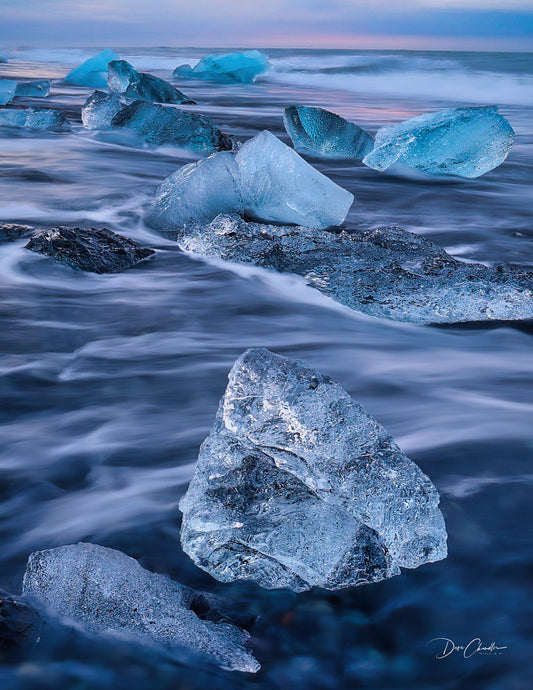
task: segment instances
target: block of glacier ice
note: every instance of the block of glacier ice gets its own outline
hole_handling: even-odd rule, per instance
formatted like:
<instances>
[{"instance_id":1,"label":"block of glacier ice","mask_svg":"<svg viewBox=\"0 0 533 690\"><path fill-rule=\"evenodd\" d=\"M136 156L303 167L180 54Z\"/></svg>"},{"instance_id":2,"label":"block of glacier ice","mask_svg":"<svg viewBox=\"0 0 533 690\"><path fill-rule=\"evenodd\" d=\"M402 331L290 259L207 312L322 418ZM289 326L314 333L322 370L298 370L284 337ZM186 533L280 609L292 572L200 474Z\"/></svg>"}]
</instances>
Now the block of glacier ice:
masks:
<instances>
[{"instance_id":1,"label":"block of glacier ice","mask_svg":"<svg viewBox=\"0 0 533 690\"><path fill-rule=\"evenodd\" d=\"M5 105L14 98L16 91L17 86L17 82L13 80L0 79L0 105Z\"/></svg>"},{"instance_id":2,"label":"block of glacier ice","mask_svg":"<svg viewBox=\"0 0 533 690\"><path fill-rule=\"evenodd\" d=\"M177 241L183 250L239 263L246 263L281 272L301 275L308 284L340 303L358 311L374 316L421 324L533 319L533 273L509 266L487 267L481 264L458 261L429 240L396 227L388 227L351 234L345 233L337 234L309 228L272 226L248 223L237 217L219 216L208 226L188 229Z\"/></svg>"},{"instance_id":3,"label":"block of glacier ice","mask_svg":"<svg viewBox=\"0 0 533 690\"><path fill-rule=\"evenodd\" d=\"M251 217L260 220L322 228L339 225L343 223L354 199L350 192L340 187L305 161L291 148L287 146L271 133L266 130L244 143L235 156L240 176L240 187L244 204L245 213Z\"/></svg>"},{"instance_id":4,"label":"block of glacier ice","mask_svg":"<svg viewBox=\"0 0 533 690\"><path fill-rule=\"evenodd\" d=\"M3 55L0 55L0 63L7 63L8 61L8 60L7 56Z\"/></svg>"},{"instance_id":5,"label":"block of glacier ice","mask_svg":"<svg viewBox=\"0 0 533 690\"><path fill-rule=\"evenodd\" d=\"M363 129L336 114L322 108L299 105L294 105L286 108L284 112L284 122L285 128L292 140L296 150L330 158L362 160L366 154L372 150L374 144L373 137Z\"/></svg>"},{"instance_id":6,"label":"block of glacier ice","mask_svg":"<svg viewBox=\"0 0 533 690\"><path fill-rule=\"evenodd\" d=\"M381 128L376 135L374 149L362 160L366 165L380 171L385 170L395 163L432 174L454 175L469 178L479 177L502 163L510 152L514 139L514 132L508 121L492 106L481 106L450 109L419 116L393 126Z\"/></svg>"},{"instance_id":7,"label":"block of glacier ice","mask_svg":"<svg viewBox=\"0 0 533 690\"><path fill-rule=\"evenodd\" d=\"M228 152L221 152L213 155L204 160L184 166L164 180L156 192L156 197L145 219L148 225L156 230L174 234L181 232L185 226L200 223L207 223L219 213L243 213L242 199L237 183L239 172L233 155Z\"/></svg>"},{"instance_id":8,"label":"block of glacier ice","mask_svg":"<svg viewBox=\"0 0 533 690\"><path fill-rule=\"evenodd\" d=\"M251 580L266 588L288 587L298 592L317 586L332 589L374 582L399 574L401 567L412 568L446 557L446 531L436 488L422 471L402 452L385 429L329 377L312 370L299 361L288 359L261 348L248 350L235 362L211 432L201 447L195 474L179 506L183 514L181 537L183 548L197 565L221 581Z\"/></svg>"},{"instance_id":9,"label":"block of glacier ice","mask_svg":"<svg viewBox=\"0 0 533 690\"><path fill-rule=\"evenodd\" d=\"M17 96L36 97L47 97L49 94L51 86L50 80L44 79L39 80L22 82L18 82L15 95Z\"/></svg>"},{"instance_id":10,"label":"block of glacier ice","mask_svg":"<svg viewBox=\"0 0 533 690\"><path fill-rule=\"evenodd\" d=\"M267 56L257 50L224 54L216 54L205 56L193 67L189 65L181 65L174 70L173 76L177 78L191 78L207 80L225 83L253 83L257 77L270 69L271 65Z\"/></svg>"},{"instance_id":11,"label":"block of glacier ice","mask_svg":"<svg viewBox=\"0 0 533 690\"><path fill-rule=\"evenodd\" d=\"M110 49L106 49L91 58L90 58L74 69L64 78L66 82L80 86L85 86L97 88L105 88L107 85L107 76L108 64L110 61L120 59L120 56Z\"/></svg>"},{"instance_id":12,"label":"block of glacier ice","mask_svg":"<svg viewBox=\"0 0 533 690\"><path fill-rule=\"evenodd\" d=\"M136 132L146 142L154 145L171 144L208 154L218 151L232 148L232 139L220 131L212 119L206 116L169 106L165 106L145 101L135 101L121 108L114 116L111 123L113 127L118 127Z\"/></svg>"},{"instance_id":13,"label":"block of glacier ice","mask_svg":"<svg viewBox=\"0 0 533 690\"><path fill-rule=\"evenodd\" d=\"M23 593L40 605L48 614L64 617L93 634L115 635L171 650L177 647L205 654L224 669L256 672L260 666L248 648L249 634L227 622L216 623L199 618L193 610L198 593L174 581L167 576L146 570L134 559L119 551L94 544L79 543L33 553L29 558L23 584Z\"/></svg>"},{"instance_id":14,"label":"block of glacier ice","mask_svg":"<svg viewBox=\"0 0 533 690\"><path fill-rule=\"evenodd\" d=\"M105 92L97 90L91 94L81 109L81 117L83 125L89 130L106 129L112 127L112 118L128 103L119 94L109 94Z\"/></svg>"},{"instance_id":15,"label":"block of glacier ice","mask_svg":"<svg viewBox=\"0 0 533 690\"><path fill-rule=\"evenodd\" d=\"M6 108L7 109L0 108L0 126L5 126L29 129L33 129L57 131L66 131L71 129L70 124L63 114L56 110L51 109L29 108L22 109Z\"/></svg>"},{"instance_id":16,"label":"block of glacier ice","mask_svg":"<svg viewBox=\"0 0 533 690\"><path fill-rule=\"evenodd\" d=\"M171 104L194 103L191 99L166 81L147 73L138 72L126 60L112 60L108 66L108 86L112 92L120 94L129 99L142 100Z\"/></svg>"}]
</instances>

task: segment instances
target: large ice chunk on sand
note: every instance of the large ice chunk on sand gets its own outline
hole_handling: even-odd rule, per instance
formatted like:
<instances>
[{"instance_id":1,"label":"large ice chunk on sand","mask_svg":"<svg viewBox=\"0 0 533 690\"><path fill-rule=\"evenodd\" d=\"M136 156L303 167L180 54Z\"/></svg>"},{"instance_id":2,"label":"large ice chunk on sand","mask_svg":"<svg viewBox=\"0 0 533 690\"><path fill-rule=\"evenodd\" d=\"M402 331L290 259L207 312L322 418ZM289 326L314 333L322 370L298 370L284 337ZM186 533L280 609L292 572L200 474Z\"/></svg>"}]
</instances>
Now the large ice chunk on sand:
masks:
<instances>
[{"instance_id":1,"label":"large ice chunk on sand","mask_svg":"<svg viewBox=\"0 0 533 690\"><path fill-rule=\"evenodd\" d=\"M237 183L239 172L233 155L228 152L221 152L198 162L186 165L164 180L156 192L156 198L145 220L148 225L166 233L179 233L184 226L200 223L208 223L223 209L222 213L235 213L242 214L243 210L242 198Z\"/></svg>"},{"instance_id":2,"label":"large ice chunk on sand","mask_svg":"<svg viewBox=\"0 0 533 690\"><path fill-rule=\"evenodd\" d=\"M340 303L358 311L374 316L421 324L533 319L533 273L509 266L488 267L481 264L458 261L436 245L423 237L395 227L386 227L352 234L344 233L337 234L309 228L271 226L245 222L241 218L219 216L209 226L188 229L177 241L183 250L239 263L246 263L281 272L301 275L308 284Z\"/></svg>"},{"instance_id":3,"label":"large ice chunk on sand","mask_svg":"<svg viewBox=\"0 0 533 690\"><path fill-rule=\"evenodd\" d=\"M245 143L235 155L240 174L240 186L246 214L253 218L260 220L322 228L339 225L343 223L354 199L350 192L340 187L305 161L293 150L268 131L264 131Z\"/></svg>"},{"instance_id":4,"label":"large ice chunk on sand","mask_svg":"<svg viewBox=\"0 0 533 690\"><path fill-rule=\"evenodd\" d=\"M112 92L121 94L125 97L131 99L137 99L162 103L182 104L183 103L195 103L172 85L164 80L147 73L138 72L126 60L112 60L108 66L108 86Z\"/></svg>"},{"instance_id":5,"label":"large ice chunk on sand","mask_svg":"<svg viewBox=\"0 0 533 690\"><path fill-rule=\"evenodd\" d=\"M105 49L93 57L88 59L79 66L71 71L65 78L66 82L80 86L85 86L97 88L105 88L107 85L107 76L108 64L110 61L120 59L119 55L109 49Z\"/></svg>"},{"instance_id":6,"label":"large ice chunk on sand","mask_svg":"<svg viewBox=\"0 0 533 690\"><path fill-rule=\"evenodd\" d=\"M439 507L439 493L425 474L398 447L386 430L334 381L301 363L261 348L248 350L235 362L210 435L202 444L195 474L180 505L183 515L181 538L183 548L199 566L221 581L251 580L267 588L289 588L300 592L314 586L331 589L376 582L400 573L400 568L414 568L446 557L446 528Z\"/></svg>"},{"instance_id":7,"label":"large ice chunk on sand","mask_svg":"<svg viewBox=\"0 0 533 690\"><path fill-rule=\"evenodd\" d=\"M17 86L17 82L13 80L0 79L0 105L5 105L14 98L16 91Z\"/></svg>"},{"instance_id":8,"label":"large ice chunk on sand","mask_svg":"<svg viewBox=\"0 0 533 690\"><path fill-rule=\"evenodd\" d=\"M510 152L514 139L514 132L507 119L498 113L497 107L489 106L450 109L419 116L393 126L381 128L376 135L374 148L362 161L370 167L382 171L396 163L431 174L454 175L469 178L476 178L501 164Z\"/></svg>"},{"instance_id":9,"label":"large ice chunk on sand","mask_svg":"<svg viewBox=\"0 0 533 690\"><path fill-rule=\"evenodd\" d=\"M70 124L63 114L57 110L49 109L35 109L29 108L23 109L5 108L7 109L0 108L0 126L4 126L31 129L58 131L67 131L71 129Z\"/></svg>"},{"instance_id":10,"label":"large ice chunk on sand","mask_svg":"<svg viewBox=\"0 0 533 690\"><path fill-rule=\"evenodd\" d=\"M253 83L257 77L270 69L271 65L267 56L257 50L224 54L216 54L205 56L193 67L187 64L177 67L172 75L177 78L191 78L215 81L225 83Z\"/></svg>"},{"instance_id":11,"label":"large ice chunk on sand","mask_svg":"<svg viewBox=\"0 0 533 690\"><path fill-rule=\"evenodd\" d=\"M374 144L373 137L360 127L348 121L336 114L322 108L299 105L294 105L286 108L284 112L284 122L285 128L292 140L296 150L330 158L362 160L372 149Z\"/></svg>"},{"instance_id":12,"label":"large ice chunk on sand","mask_svg":"<svg viewBox=\"0 0 533 690\"><path fill-rule=\"evenodd\" d=\"M35 97L47 97L49 94L51 86L50 80L44 79L31 81L19 82L18 81L15 96Z\"/></svg>"},{"instance_id":13,"label":"large ice chunk on sand","mask_svg":"<svg viewBox=\"0 0 533 690\"><path fill-rule=\"evenodd\" d=\"M98 90L91 94L81 109L81 118L84 126L88 129L92 130L107 129L112 127L112 118L128 103L118 94L111 94Z\"/></svg>"},{"instance_id":14,"label":"large ice chunk on sand","mask_svg":"<svg viewBox=\"0 0 533 690\"><path fill-rule=\"evenodd\" d=\"M164 575L148 572L134 559L119 551L89 543L79 543L30 554L23 584L24 594L40 604L49 614L67 618L91 633L115 635L171 650L177 647L203 653L225 669L255 672L260 667L248 648L249 634L230 623L216 623L199 618L192 610L197 593Z\"/></svg>"}]
</instances>

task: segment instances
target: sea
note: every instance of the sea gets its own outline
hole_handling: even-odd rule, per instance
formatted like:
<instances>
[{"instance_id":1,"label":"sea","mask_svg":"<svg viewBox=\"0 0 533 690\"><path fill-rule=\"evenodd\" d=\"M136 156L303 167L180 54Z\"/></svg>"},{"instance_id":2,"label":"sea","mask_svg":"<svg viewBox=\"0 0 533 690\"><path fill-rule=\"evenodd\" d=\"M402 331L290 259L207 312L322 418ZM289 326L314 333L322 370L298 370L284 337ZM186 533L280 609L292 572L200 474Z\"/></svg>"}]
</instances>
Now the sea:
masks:
<instances>
[{"instance_id":1,"label":"sea","mask_svg":"<svg viewBox=\"0 0 533 690\"><path fill-rule=\"evenodd\" d=\"M170 146L153 149L119 142L82 127L79 109L93 90L64 83L66 73L105 46L90 48L4 50L10 61L0 65L0 78L53 80L48 99L19 98L16 105L59 108L72 123L72 133L44 133L3 128L0 132L0 221L38 226L105 227L157 249L156 257L124 273L105 275L78 272L25 249L25 240L0 244L0 588L19 594L27 557L33 551L84 541L121 549L149 569L225 598L250 629L252 648L262 667L256 675L225 672L192 656L179 663L152 650L92 636L50 620L31 656L0 667L1 690L202 690L206 689L339 690L374 688L381 690L526 690L533 687L531 660L533 637L533 324L481 324L440 328L393 322L342 308L286 276L213 263L179 252L175 242L150 230L142 220L161 180L199 156ZM268 591L248 583L221 584L195 566L180 548L178 502L193 475L199 447L209 432L233 362L246 348L258 346L299 360L332 377L373 415L438 487L448 532L449 557L377 584L336 591ZM248 86L183 80L172 82L198 103L187 108L212 117L223 131L246 139L267 128L287 143L282 110L293 103L325 107L370 131L424 113L457 106L497 105L517 133L514 145L505 163L478 179L418 179L377 172L356 162L308 158L309 162L356 197L344 226L350 232L392 224L429 238L460 260L533 267L533 53L319 50L264 50L273 69ZM114 48L137 69L171 80L174 67L195 61L217 49Z\"/></svg>"}]
</instances>

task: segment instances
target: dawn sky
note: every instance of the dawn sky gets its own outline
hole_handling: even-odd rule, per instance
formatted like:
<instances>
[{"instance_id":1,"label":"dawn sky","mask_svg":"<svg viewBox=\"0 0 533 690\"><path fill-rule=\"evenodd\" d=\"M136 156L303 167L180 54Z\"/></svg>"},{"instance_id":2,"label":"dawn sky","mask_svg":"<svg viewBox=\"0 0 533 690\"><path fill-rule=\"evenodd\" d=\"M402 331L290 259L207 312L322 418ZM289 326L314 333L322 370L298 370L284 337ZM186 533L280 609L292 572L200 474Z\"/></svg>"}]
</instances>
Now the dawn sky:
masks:
<instances>
[{"instance_id":1,"label":"dawn sky","mask_svg":"<svg viewBox=\"0 0 533 690\"><path fill-rule=\"evenodd\" d=\"M27 0L0 0L0 47L39 46L107 45L114 47L129 45L210 46L400 48L469 48L533 50L533 0L187 0Z\"/></svg>"}]
</instances>

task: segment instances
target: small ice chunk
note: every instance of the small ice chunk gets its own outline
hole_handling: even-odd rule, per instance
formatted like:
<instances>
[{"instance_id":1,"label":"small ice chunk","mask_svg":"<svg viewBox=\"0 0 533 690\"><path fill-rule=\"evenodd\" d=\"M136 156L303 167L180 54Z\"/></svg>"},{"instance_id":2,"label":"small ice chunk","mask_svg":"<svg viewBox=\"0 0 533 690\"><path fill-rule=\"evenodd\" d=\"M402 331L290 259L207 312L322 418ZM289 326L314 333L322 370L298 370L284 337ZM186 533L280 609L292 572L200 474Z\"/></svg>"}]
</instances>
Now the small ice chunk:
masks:
<instances>
[{"instance_id":1,"label":"small ice chunk","mask_svg":"<svg viewBox=\"0 0 533 690\"><path fill-rule=\"evenodd\" d=\"M0 55L0 63L7 63L8 61L8 60L7 56L3 55Z\"/></svg>"},{"instance_id":2,"label":"small ice chunk","mask_svg":"<svg viewBox=\"0 0 533 690\"><path fill-rule=\"evenodd\" d=\"M35 97L39 97L43 98L49 95L51 84L50 80L43 79L39 80L22 82L18 82L15 95L18 96Z\"/></svg>"},{"instance_id":3,"label":"small ice chunk","mask_svg":"<svg viewBox=\"0 0 533 690\"><path fill-rule=\"evenodd\" d=\"M51 109L29 108L23 109L5 108L7 109L0 108L0 126L5 126L29 129L33 129L57 131L66 131L71 129L70 124L63 114L56 110Z\"/></svg>"},{"instance_id":4,"label":"small ice chunk","mask_svg":"<svg viewBox=\"0 0 533 690\"><path fill-rule=\"evenodd\" d=\"M11 101L14 97L16 93L17 83L15 80L0 79L0 105L4 105Z\"/></svg>"},{"instance_id":5,"label":"small ice chunk","mask_svg":"<svg viewBox=\"0 0 533 690\"><path fill-rule=\"evenodd\" d=\"M109 94L105 92L97 90L90 96L82 107L81 112L81 118L84 126L91 130L112 128L112 118L126 105L126 101L119 95L115 94Z\"/></svg>"},{"instance_id":6,"label":"small ice chunk","mask_svg":"<svg viewBox=\"0 0 533 690\"><path fill-rule=\"evenodd\" d=\"M400 574L400 568L412 568L447 557L447 535L443 517L439 509L439 494L427 476L402 452L385 429L341 388L336 382L301 363L260 348L248 350L236 360L211 433L201 446L195 474L179 506L183 514L181 537L182 547L197 565L221 581L250 580L269 589L287 587L299 592L317 586L332 590L379 581Z\"/></svg>"},{"instance_id":7,"label":"small ice chunk","mask_svg":"<svg viewBox=\"0 0 533 690\"><path fill-rule=\"evenodd\" d=\"M166 233L179 233L185 226L209 222L219 213L243 213L242 199L237 183L239 172L234 156L228 152L221 152L195 163L185 165L163 181L157 190L155 200L145 220L150 227Z\"/></svg>"},{"instance_id":8,"label":"small ice chunk","mask_svg":"<svg viewBox=\"0 0 533 690\"><path fill-rule=\"evenodd\" d=\"M246 214L259 220L324 228L342 224L354 200L353 194L336 184L305 161L291 148L287 146L271 133L266 130L244 143L235 156L240 175L240 187Z\"/></svg>"},{"instance_id":9,"label":"small ice chunk","mask_svg":"<svg viewBox=\"0 0 533 690\"><path fill-rule=\"evenodd\" d=\"M181 65L174 70L173 76L177 78L192 78L215 81L225 83L253 83L257 77L270 69L271 65L267 56L257 50L250 51L210 55L203 57L193 68L189 65Z\"/></svg>"},{"instance_id":10,"label":"small ice chunk","mask_svg":"<svg viewBox=\"0 0 533 690\"><path fill-rule=\"evenodd\" d=\"M421 324L533 319L533 273L509 266L488 267L481 264L460 262L425 238L396 227L386 227L350 234L345 232L338 234L309 228L272 226L246 222L237 217L220 216L207 226L188 229L178 240L179 247L184 250L233 262L251 264L280 272L301 275L308 284L345 306L373 316Z\"/></svg>"},{"instance_id":11,"label":"small ice chunk","mask_svg":"<svg viewBox=\"0 0 533 690\"><path fill-rule=\"evenodd\" d=\"M322 108L299 105L294 105L286 108L284 112L284 122L285 128L292 140L296 150L329 158L362 160L366 154L372 150L374 144L373 137L359 126L349 122L338 115Z\"/></svg>"},{"instance_id":12,"label":"small ice chunk","mask_svg":"<svg viewBox=\"0 0 533 690\"><path fill-rule=\"evenodd\" d=\"M155 253L153 249L142 247L132 240L104 228L100 229L89 229L60 227L41 231L35 234L28 243L25 248L37 253L46 255L77 270L87 271L100 274L121 272L137 264Z\"/></svg>"},{"instance_id":13,"label":"small ice chunk","mask_svg":"<svg viewBox=\"0 0 533 690\"><path fill-rule=\"evenodd\" d=\"M91 58L90 58L74 69L64 78L66 82L80 86L86 86L96 88L105 88L107 85L107 78L108 62L115 60L120 59L120 56L110 49L106 49Z\"/></svg>"},{"instance_id":14,"label":"small ice chunk","mask_svg":"<svg viewBox=\"0 0 533 690\"><path fill-rule=\"evenodd\" d=\"M108 70L108 85L110 90L115 93L122 94L125 98L172 104L194 103L194 102L168 82L150 74L137 72L126 60L114 60L109 63Z\"/></svg>"},{"instance_id":15,"label":"small ice chunk","mask_svg":"<svg viewBox=\"0 0 533 690\"><path fill-rule=\"evenodd\" d=\"M201 618L193 611L198 593L174 581L167 576L147 571L134 559L119 551L94 544L78 543L30 554L23 583L23 593L44 608L49 615L60 616L72 621L92 634L104 634L123 637L171 651L176 648L183 648L206 655L224 669L255 672L260 668L248 647L249 634L228 622L215 623Z\"/></svg>"},{"instance_id":16,"label":"small ice chunk","mask_svg":"<svg viewBox=\"0 0 533 690\"><path fill-rule=\"evenodd\" d=\"M418 116L393 126L381 128L376 135L374 149L364 157L363 163L372 168L382 171L396 163L431 174L454 175L469 178L476 178L500 165L510 152L514 139L514 131L509 123L494 106L481 106L450 109Z\"/></svg>"}]
</instances>

